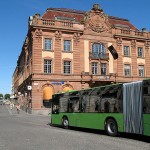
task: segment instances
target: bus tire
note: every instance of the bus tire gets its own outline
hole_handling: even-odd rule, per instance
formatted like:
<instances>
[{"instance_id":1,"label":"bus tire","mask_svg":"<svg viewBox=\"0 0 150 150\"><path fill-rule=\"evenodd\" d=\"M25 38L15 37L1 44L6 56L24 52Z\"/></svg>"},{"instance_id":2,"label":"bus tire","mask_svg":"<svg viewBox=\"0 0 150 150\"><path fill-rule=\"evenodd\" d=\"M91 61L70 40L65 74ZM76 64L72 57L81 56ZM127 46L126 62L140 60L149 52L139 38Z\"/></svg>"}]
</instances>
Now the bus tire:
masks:
<instances>
[{"instance_id":1,"label":"bus tire","mask_svg":"<svg viewBox=\"0 0 150 150\"><path fill-rule=\"evenodd\" d=\"M67 118L68 117L63 117L62 120L62 127L66 129L70 128L69 127L69 122Z\"/></svg>"},{"instance_id":2,"label":"bus tire","mask_svg":"<svg viewBox=\"0 0 150 150\"><path fill-rule=\"evenodd\" d=\"M117 136L118 132L118 127L116 121L113 119L108 119L106 122L106 124L105 129L108 135L111 136Z\"/></svg>"}]
</instances>

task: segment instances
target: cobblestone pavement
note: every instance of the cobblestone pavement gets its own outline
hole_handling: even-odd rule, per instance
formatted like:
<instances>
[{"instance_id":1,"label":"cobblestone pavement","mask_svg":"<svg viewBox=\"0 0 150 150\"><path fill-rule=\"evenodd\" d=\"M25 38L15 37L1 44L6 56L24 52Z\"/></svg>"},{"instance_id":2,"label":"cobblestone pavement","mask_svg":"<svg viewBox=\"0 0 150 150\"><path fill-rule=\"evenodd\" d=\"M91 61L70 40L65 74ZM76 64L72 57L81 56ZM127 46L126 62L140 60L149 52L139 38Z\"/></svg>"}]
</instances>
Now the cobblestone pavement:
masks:
<instances>
[{"instance_id":1,"label":"cobblestone pavement","mask_svg":"<svg viewBox=\"0 0 150 150\"><path fill-rule=\"evenodd\" d=\"M58 127L54 127L50 126L50 116L46 116L38 115L27 114L21 111L18 115L15 110L10 110L9 106L0 106L0 150L150 150L150 143L148 143L148 137L144 138L141 136L136 137L138 138L126 136L114 137L110 137L106 135L102 132L94 131L89 131L78 129L70 129L66 130Z\"/></svg>"}]
</instances>

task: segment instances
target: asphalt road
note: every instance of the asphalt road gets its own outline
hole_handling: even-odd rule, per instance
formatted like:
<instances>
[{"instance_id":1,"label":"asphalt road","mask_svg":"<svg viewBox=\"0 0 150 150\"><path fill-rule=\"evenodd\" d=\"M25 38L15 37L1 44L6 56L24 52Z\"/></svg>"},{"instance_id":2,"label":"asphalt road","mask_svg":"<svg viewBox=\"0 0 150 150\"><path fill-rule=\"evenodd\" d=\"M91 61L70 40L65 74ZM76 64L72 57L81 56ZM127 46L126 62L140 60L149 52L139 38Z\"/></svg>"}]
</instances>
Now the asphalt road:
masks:
<instances>
[{"instance_id":1,"label":"asphalt road","mask_svg":"<svg viewBox=\"0 0 150 150\"><path fill-rule=\"evenodd\" d=\"M9 106L0 106L0 150L150 150L150 146L149 139L150 137L138 136L133 136L124 134L117 137L113 137L107 136L104 132L98 131L78 129L76 128L66 130L59 127L54 127L50 126L50 116L35 115L27 114L24 112L17 114L15 110L10 110Z\"/></svg>"}]
</instances>

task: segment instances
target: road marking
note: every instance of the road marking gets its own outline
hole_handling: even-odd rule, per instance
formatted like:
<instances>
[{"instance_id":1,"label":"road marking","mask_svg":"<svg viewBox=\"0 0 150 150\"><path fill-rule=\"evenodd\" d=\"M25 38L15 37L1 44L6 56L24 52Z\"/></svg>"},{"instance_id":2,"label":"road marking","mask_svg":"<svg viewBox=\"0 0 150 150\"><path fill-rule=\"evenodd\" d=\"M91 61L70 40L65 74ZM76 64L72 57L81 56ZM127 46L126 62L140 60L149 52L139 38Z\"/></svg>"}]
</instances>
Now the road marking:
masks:
<instances>
[{"instance_id":1,"label":"road marking","mask_svg":"<svg viewBox=\"0 0 150 150\"><path fill-rule=\"evenodd\" d=\"M7 109L10 115L13 115L11 110L6 106Z\"/></svg>"}]
</instances>

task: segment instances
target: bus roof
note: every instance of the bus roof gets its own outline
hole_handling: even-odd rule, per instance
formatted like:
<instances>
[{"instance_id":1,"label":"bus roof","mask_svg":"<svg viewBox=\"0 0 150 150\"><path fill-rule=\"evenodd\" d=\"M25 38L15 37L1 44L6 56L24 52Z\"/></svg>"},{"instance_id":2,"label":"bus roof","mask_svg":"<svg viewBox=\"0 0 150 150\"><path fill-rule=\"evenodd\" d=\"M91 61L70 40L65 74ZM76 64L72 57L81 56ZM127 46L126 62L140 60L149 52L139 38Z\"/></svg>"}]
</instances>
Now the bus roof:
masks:
<instances>
[{"instance_id":1,"label":"bus roof","mask_svg":"<svg viewBox=\"0 0 150 150\"><path fill-rule=\"evenodd\" d=\"M93 89L105 87L113 86L117 85L115 86L120 85L124 83L118 83L116 84L112 84L99 86L91 88L82 89L78 90L69 90L65 92L58 93L52 94L55 95L64 94L78 92L88 90Z\"/></svg>"},{"instance_id":2,"label":"bus roof","mask_svg":"<svg viewBox=\"0 0 150 150\"><path fill-rule=\"evenodd\" d=\"M82 89L78 90L69 90L65 92L58 93L52 94L54 95L65 94L70 93L83 91L93 89L105 87L113 86L117 85L115 86L125 84L123 83L113 83L115 84L104 85L91 88ZM142 81L150 80L150 78L147 78ZM139 81L135 81L133 82L138 82ZM132 83L132 82L128 82L131 83Z\"/></svg>"}]
</instances>

